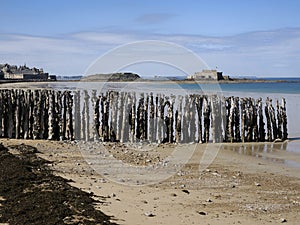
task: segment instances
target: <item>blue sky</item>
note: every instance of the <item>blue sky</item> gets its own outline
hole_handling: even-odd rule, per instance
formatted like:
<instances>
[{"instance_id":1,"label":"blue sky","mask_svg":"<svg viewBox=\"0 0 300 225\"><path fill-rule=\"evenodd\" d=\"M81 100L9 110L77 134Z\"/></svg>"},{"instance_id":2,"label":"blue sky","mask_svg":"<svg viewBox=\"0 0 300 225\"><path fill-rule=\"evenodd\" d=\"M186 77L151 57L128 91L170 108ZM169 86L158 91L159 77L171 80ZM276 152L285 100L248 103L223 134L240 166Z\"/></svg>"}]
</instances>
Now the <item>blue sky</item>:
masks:
<instances>
[{"instance_id":1,"label":"blue sky","mask_svg":"<svg viewBox=\"0 0 300 225\"><path fill-rule=\"evenodd\" d=\"M250 1L240 0L212 0L208 1L178 0L151 1L119 0L54 0L50 1L30 0L1 0L0 41L0 63L22 64L26 63L30 66L42 67L51 73L62 75L70 75L83 74L91 63L101 55L115 47L136 41L147 40L158 40L176 43L191 50L201 57L211 68L217 67L225 73L232 75L255 75L261 77L276 77L283 76L300 77L300 15L298 11L300 7L300 1L276 0L254 0Z\"/></svg>"}]
</instances>

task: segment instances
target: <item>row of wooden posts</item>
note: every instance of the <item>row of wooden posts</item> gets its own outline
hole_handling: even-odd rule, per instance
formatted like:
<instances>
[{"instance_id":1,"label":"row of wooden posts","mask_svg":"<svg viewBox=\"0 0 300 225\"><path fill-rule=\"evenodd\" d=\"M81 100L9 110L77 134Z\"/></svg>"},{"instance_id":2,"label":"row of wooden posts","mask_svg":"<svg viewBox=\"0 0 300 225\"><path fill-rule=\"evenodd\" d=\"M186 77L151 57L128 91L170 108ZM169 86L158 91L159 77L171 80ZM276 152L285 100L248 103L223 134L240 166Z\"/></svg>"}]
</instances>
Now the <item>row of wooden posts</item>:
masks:
<instances>
[{"instance_id":1,"label":"row of wooden posts","mask_svg":"<svg viewBox=\"0 0 300 225\"><path fill-rule=\"evenodd\" d=\"M201 142L250 142L273 141L277 139L284 140L288 139L287 126L286 103L284 97L280 102L276 100L276 110L273 106L272 100L268 98L264 101L260 98L256 100L252 98L226 97L215 95L210 96L194 94L181 96L147 93L138 93L109 91L99 93L95 90L91 91L74 91L3 89L0 92L0 137L5 138L31 139L68 140L102 141L121 142L180 143Z\"/></svg>"}]
</instances>

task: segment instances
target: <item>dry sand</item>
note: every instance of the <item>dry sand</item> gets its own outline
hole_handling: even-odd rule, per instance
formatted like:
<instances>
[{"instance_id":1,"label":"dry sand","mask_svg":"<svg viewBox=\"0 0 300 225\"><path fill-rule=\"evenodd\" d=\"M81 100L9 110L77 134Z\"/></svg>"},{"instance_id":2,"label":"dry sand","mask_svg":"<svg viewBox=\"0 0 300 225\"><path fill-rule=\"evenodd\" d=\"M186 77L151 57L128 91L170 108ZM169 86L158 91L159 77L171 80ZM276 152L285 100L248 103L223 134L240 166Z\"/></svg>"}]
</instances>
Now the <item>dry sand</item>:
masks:
<instances>
[{"instance_id":1,"label":"dry sand","mask_svg":"<svg viewBox=\"0 0 300 225\"><path fill-rule=\"evenodd\" d=\"M46 141L16 140L1 139L4 146L24 143L37 147L40 152L39 156L52 162L51 166L57 175L73 180L72 185L85 191L94 193L94 198L109 197L104 203L95 206L105 213L112 216L117 224L170 224L174 225L181 224L276 224L284 223L299 225L300 217L300 168L296 166L300 164L299 154L284 150L281 143L272 145L258 144L223 144L212 164L205 169L199 171L199 162L204 152L206 145L200 145L188 163L173 176L156 184L141 186L133 186L114 182L101 175L93 169L82 155L77 143ZM130 164L143 166L157 162L165 157L172 151L172 145L163 145L148 153L136 154L133 150L119 144L112 144L105 146L115 158L122 159ZM286 165L289 161L294 161L294 165Z\"/></svg>"}]
</instances>

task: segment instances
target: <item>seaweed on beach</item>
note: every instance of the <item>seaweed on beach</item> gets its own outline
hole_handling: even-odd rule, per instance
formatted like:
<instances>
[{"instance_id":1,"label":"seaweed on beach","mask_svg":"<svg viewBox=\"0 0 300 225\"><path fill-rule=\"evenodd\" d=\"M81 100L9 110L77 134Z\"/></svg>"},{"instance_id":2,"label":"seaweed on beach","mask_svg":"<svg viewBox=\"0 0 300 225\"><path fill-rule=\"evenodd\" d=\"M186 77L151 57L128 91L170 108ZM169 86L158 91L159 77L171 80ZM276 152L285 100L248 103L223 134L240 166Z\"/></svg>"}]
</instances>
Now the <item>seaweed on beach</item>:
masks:
<instances>
[{"instance_id":1,"label":"seaweed on beach","mask_svg":"<svg viewBox=\"0 0 300 225\"><path fill-rule=\"evenodd\" d=\"M92 199L92 195L72 186L67 183L70 181L58 176L53 175L52 172L46 164L51 163L37 156L36 157L37 149L31 146L24 145L10 146L11 149L17 150L19 154L12 154L4 146L0 144L0 223L8 223L12 225L17 224L28 224L32 225L37 224L116 224L109 221L113 218L94 208L96 201Z\"/></svg>"}]
</instances>

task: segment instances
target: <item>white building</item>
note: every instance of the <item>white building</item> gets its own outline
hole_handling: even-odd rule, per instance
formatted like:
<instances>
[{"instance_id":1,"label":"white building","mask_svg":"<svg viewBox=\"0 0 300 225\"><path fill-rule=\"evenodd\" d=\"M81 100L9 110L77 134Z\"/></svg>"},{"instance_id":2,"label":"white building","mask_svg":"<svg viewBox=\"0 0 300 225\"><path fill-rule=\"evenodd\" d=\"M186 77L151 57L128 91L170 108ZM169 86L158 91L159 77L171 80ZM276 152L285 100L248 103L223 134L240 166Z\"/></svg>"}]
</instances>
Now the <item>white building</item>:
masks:
<instances>
[{"instance_id":1,"label":"white building","mask_svg":"<svg viewBox=\"0 0 300 225\"><path fill-rule=\"evenodd\" d=\"M222 72L218 72L217 70L209 70L205 69L207 70L203 70L200 72L195 72L195 74L193 75L188 76L188 79L199 80L223 80L224 78L222 74Z\"/></svg>"}]
</instances>

